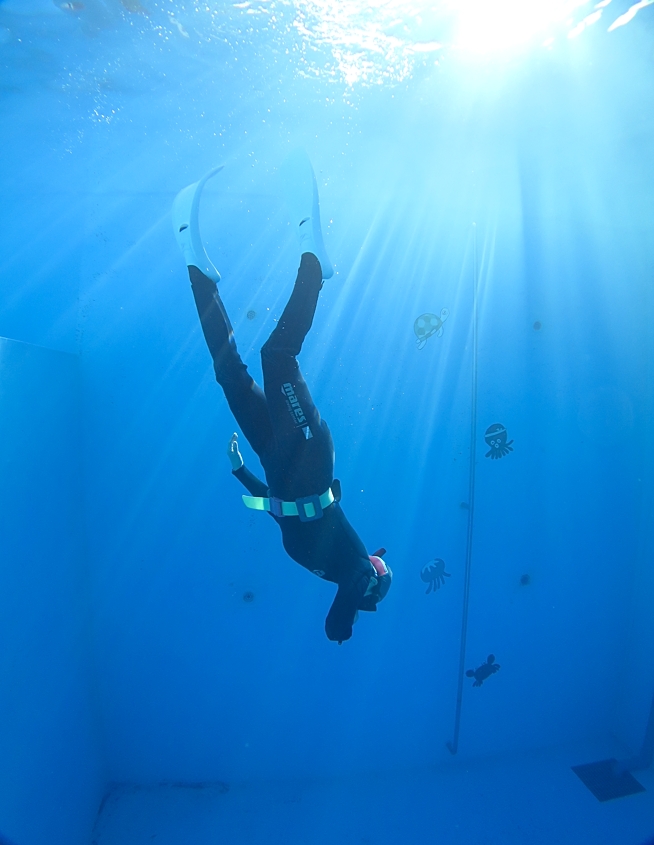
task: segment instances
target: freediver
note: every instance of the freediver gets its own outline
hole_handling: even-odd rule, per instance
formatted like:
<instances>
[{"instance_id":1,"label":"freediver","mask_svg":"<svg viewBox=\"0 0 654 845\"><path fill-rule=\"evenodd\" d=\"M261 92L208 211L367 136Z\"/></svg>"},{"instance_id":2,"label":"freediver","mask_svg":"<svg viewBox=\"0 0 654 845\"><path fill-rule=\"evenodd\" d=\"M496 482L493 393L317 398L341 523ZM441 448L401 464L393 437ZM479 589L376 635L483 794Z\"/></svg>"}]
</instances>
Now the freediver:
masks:
<instances>
[{"instance_id":1,"label":"freediver","mask_svg":"<svg viewBox=\"0 0 654 845\"><path fill-rule=\"evenodd\" d=\"M200 197L206 181L223 168L216 168L178 194L171 209L175 234L189 271L191 286L205 339L212 357L215 374L239 427L261 462L268 483L264 484L244 464L236 432L229 440L228 455L234 475L251 494L243 497L246 507L268 512L280 527L284 548L292 559L322 579L337 584L337 592L324 624L328 639L340 643L350 638L359 610L374 611L390 589L392 573L382 558L384 548L369 556L362 541L347 520L340 505L340 483L334 479L334 449L331 432L317 410L296 359L312 323L323 281L332 277L333 268L325 250L321 229L318 190L314 172L306 153L300 149L285 159L281 172L292 224L300 241L300 265L293 291L280 319L262 349L263 390L254 382L236 349L233 330L218 291L219 274L207 255L200 237L198 218Z\"/></svg>"}]
</instances>

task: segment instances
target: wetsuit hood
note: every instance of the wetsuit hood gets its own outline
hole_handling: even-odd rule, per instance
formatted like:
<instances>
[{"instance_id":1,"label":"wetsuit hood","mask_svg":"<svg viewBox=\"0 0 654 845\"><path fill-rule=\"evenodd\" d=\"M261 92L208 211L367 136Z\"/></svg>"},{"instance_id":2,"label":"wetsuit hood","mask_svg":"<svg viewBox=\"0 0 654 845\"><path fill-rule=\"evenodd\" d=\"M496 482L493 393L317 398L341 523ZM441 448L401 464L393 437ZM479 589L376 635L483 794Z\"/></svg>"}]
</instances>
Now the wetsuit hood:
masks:
<instances>
[{"instance_id":1,"label":"wetsuit hood","mask_svg":"<svg viewBox=\"0 0 654 845\"><path fill-rule=\"evenodd\" d=\"M371 563L375 571L375 575L371 579L368 589L359 607L360 610L372 612L377 610L377 604L384 599L390 588L392 581L392 572L388 566L377 553L369 557Z\"/></svg>"}]
</instances>

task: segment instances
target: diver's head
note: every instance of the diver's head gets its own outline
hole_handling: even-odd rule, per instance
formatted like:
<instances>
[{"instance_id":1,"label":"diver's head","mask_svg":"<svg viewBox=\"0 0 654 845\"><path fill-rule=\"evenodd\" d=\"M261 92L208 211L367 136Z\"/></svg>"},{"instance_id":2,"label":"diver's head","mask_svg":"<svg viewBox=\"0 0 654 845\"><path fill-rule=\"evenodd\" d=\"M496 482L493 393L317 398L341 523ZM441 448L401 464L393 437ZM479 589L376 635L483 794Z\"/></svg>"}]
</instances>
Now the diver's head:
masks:
<instances>
[{"instance_id":1,"label":"diver's head","mask_svg":"<svg viewBox=\"0 0 654 845\"><path fill-rule=\"evenodd\" d=\"M376 611L378 603L384 599L390 588L392 581L392 573L389 567L377 553L368 557L374 569L374 574L371 579L359 609L366 611ZM385 549L378 552L384 553Z\"/></svg>"}]
</instances>

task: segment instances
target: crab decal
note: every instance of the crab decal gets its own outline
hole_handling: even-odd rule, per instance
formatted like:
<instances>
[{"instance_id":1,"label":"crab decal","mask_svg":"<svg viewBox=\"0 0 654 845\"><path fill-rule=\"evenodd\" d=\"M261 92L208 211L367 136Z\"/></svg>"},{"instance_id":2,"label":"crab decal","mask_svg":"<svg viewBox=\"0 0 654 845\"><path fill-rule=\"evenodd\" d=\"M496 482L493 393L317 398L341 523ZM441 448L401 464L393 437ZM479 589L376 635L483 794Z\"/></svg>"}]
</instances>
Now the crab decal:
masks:
<instances>
[{"instance_id":1,"label":"crab decal","mask_svg":"<svg viewBox=\"0 0 654 845\"><path fill-rule=\"evenodd\" d=\"M485 433L484 438L486 443L491 449L486 453L485 457L493 459L499 459L506 455L513 450L511 445L515 440L507 441L508 435L505 427L501 424L497 423L488 427Z\"/></svg>"},{"instance_id":2,"label":"crab decal","mask_svg":"<svg viewBox=\"0 0 654 845\"><path fill-rule=\"evenodd\" d=\"M421 579L428 584L426 594L439 589L445 582L445 577L451 577L450 573L445 572L445 562L441 559L434 559L421 568Z\"/></svg>"},{"instance_id":3,"label":"crab decal","mask_svg":"<svg viewBox=\"0 0 654 845\"><path fill-rule=\"evenodd\" d=\"M482 685L487 678L499 671L500 665L494 662L496 657L492 654L487 657L487 662L482 664L477 669L473 670L471 669L466 672L466 676L475 678L473 685L473 687Z\"/></svg>"}]
</instances>

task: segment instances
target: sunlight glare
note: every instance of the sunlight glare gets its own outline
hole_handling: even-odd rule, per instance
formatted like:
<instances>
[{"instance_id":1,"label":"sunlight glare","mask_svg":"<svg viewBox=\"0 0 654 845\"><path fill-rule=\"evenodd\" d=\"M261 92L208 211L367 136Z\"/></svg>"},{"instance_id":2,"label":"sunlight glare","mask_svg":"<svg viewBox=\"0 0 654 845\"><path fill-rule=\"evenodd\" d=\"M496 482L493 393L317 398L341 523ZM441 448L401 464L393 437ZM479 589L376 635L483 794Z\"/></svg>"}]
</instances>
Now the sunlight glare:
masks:
<instances>
[{"instance_id":1,"label":"sunlight glare","mask_svg":"<svg viewBox=\"0 0 654 845\"><path fill-rule=\"evenodd\" d=\"M626 13L617 18L609 28L608 31L610 32L630 22L635 16L639 10L653 4L654 0L639 0L641 1L631 6Z\"/></svg>"},{"instance_id":2,"label":"sunlight glare","mask_svg":"<svg viewBox=\"0 0 654 845\"><path fill-rule=\"evenodd\" d=\"M464 50L477 53L495 52L519 47L537 38L545 39L550 33L553 27L563 24L570 19L576 9L589 4L589 0L495 0L494 4L486 0L460 0L458 4L458 31L456 41L457 46Z\"/></svg>"}]
</instances>

